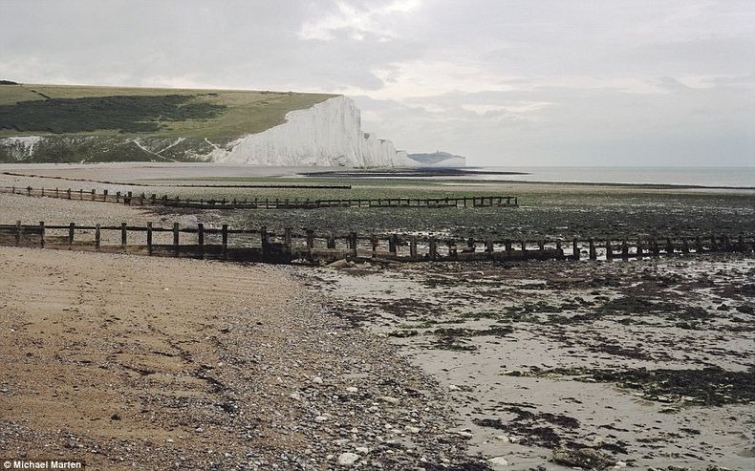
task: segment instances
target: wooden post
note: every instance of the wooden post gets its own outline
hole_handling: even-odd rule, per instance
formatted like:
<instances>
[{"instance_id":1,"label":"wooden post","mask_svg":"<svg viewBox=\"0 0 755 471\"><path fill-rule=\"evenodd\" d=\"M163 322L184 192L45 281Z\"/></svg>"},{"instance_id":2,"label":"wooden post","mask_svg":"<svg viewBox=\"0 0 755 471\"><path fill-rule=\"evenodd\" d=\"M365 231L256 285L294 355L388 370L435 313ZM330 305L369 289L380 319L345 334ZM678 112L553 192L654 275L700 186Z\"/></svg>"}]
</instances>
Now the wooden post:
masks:
<instances>
[{"instance_id":1,"label":"wooden post","mask_svg":"<svg viewBox=\"0 0 755 471\"><path fill-rule=\"evenodd\" d=\"M306 229L306 244L308 252L311 256L314 246L314 231L310 229Z\"/></svg>"},{"instance_id":2,"label":"wooden post","mask_svg":"<svg viewBox=\"0 0 755 471\"><path fill-rule=\"evenodd\" d=\"M44 197L45 195L45 190L43 186L41 189L41 196Z\"/></svg>"},{"instance_id":3,"label":"wooden post","mask_svg":"<svg viewBox=\"0 0 755 471\"><path fill-rule=\"evenodd\" d=\"M151 257L153 255L152 236L152 223L148 221L147 226L147 241L148 253Z\"/></svg>"},{"instance_id":4,"label":"wooden post","mask_svg":"<svg viewBox=\"0 0 755 471\"><path fill-rule=\"evenodd\" d=\"M101 242L101 228L100 224L96 224L95 233L95 247L98 252L100 250Z\"/></svg>"},{"instance_id":5,"label":"wooden post","mask_svg":"<svg viewBox=\"0 0 755 471\"><path fill-rule=\"evenodd\" d=\"M285 249L288 254L290 254L293 252L292 247L292 229L291 227L288 227L284 228L284 243Z\"/></svg>"},{"instance_id":6,"label":"wooden post","mask_svg":"<svg viewBox=\"0 0 755 471\"><path fill-rule=\"evenodd\" d=\"M629 258L629 246L625 238L622 242L622 258L626 260L627 259Z\"/></svg>"},{"instance_id":7,"label":"wooden post","mask_svg":"<svg viewBox=\"0 0 755 471\"><path fill-rule=\"evenodd\" d=\"M357 257L358 253L357 247L358 241L356 232L352 232L350 233L351 245L351 256L353 257Z\"/></svg>"},{"instance_id":8,"label":"wooden post","mask_svg":"<svg viewBox=\"0 0 755 471\"><path fill-rule=\"evenodd\" d=\"M589 259L595 261L593 260L597 260L597 254L595 246L594 241L591 237L588 242L589 242Z\"/></svg>"},{"instance_id":9,"label":"wooden post","mask_svg":"<svg viewBox=\"0 0 755 471\"><path fill-rule=\"evenodd\" d=\"M579 242L578 238L575 237L573 240L573 245L572 249L573 253L572 254L572 258L575 260L580 260L581 255L579 246Z\"/></svg>"},{"instance_id":10,"label":"wooden post","mask_svg":"<svg viewBox=\"0 0 755 471\"><path fill-rule=\"evenodd\" d=\"M69 226L69 234L68 238L69 242L69 249L72 248L74 241L75 223L71 222Z\"/></svg>"},{"instance_id":11,"label":"wooden post","mask_svg":"<svg viewBox=\"0 0 755 471\"><path fill-rule=\"evenodd\" d=\"M83 200L83 189L81 189L79 190L80 200Z\"/></svg>"},{"instance_id":12,"label":"wooden post","mask_svg":"<svg viewBox=\"0 0 755 471\"><path fill-rule=\"evenodd\" d=\"M118 191L116 193L116 203L119 203L120 201L121 193L122 192Z\"/></svg>"},{"instance_id":13,"label":"wooden post","mask_svg":"<svg viewBox=\"0 0 755 471\"><path fill-rule=\"evenodd\" d=\"M22 229L21 220L18 220L16 224L16 228L15 235L16 246L19 246L22 238Z\"/></svg>"},{"instance_id":14,"label":"wooden post","mask_svg":"<svg viewBox=\"0 0 755 471\"><path fill-rule=\"evenodd\" d=\"M370 238L372 250L372 257L376 259L377 253L377 249L379 245L379 241L377 237L373 234Z\"/></svg>"},{"instance_id":15,"label":"wooden post","mask_svg":"<svg viewBox=\"0 0 755 471\"><path fill-rule=\"evenodd\" d=\"M411 236L410 241L410 258L412 259L416 259L417 257L417 240L415 236Z\"/></svg>"},{"instance_id":16,"label":"wooden post","mask_svg":"<svg viewBox=\"0 0 755 471\"><path fill-rule=\"evenodd\" d=\"M67 199L70 200L71 200L71 191L70 187L67 191Z\"/></svg>"},{"instance_id":17,"label":"wooden post","mask_svg":"<svg viewBox=\"0 0 755 471\"><path fill-rule=\"evenodd\" d=\"M95 201L96 191L97 190L93 189L91 191L91 201Z\"/></svg>"},{"instance_id":18,"label":"wooden post","mask_svg":"<svg viewBox=\"0 0 755 471\"><path fill-rule=\"evenodd\" d=\"M125 250L127 245L127 222L126 224L125 222L121 224L121 246L123 250Z\"/></svg>"},{"instance_id":19,"label":"wooden post","mask_svg":"<svg viewBox=\"0 0 755 471\"><path fill-rule=\"evenodd\" d=\"M510 257L513 254L512 241L507 239L507 240L504 241L506 256Z\"/></svg>"},{"instance_id":20,"label":"wooden post","mask_svg":"<svg viewBox=\"0 0 755 471\"><path fill-rule=\"evenodd\" d=\"M487 253L492 256L492 255L494 251L494 242L492 239L488 239L485 243L486 249L485 248L486 253Z\"/></svg>"},{"instance_id":21,"label":"wooden post","mask_svg":"<svg viewBox=\"0 0 755 471\"><path fill-rule=\"evenodd\" d=\"M682 240L682 253L687 254L691 253L690 252L689 241L687 237L683 237Z\"/></svg>"},{"instance_id":22,"label":"wooden post","mask_svg":"<svg viewBox=\"0 0 755 471\"><path fill-rule=\"evenodd\" d=\"M557 258L561 259L564 258L564 252L562 247L562 243L560 239L556 239L556 252Z\"/></svg>"},{"instance_id":23,"label":"wooden post","mask_svg":"<svg viewBox=\"0 0 755 471\"><path fill-rule=\"evenodd\" d=\"M520 240L520 244L522 253L524 255L526 255L527 250L526 243L524 240Z\"/></svg>"},{"instance_id":24,"label":"wooden post","mask_svg":"<svg viewBox=\"0 0 755 471\"><path fill-rule=\"evenodd\" d=\"M173 227L173 245L174 255L177 259L178 258L180 253L179 228L179 224L178 222L174 222Z\"/></svg>"},{"instance_id":25,"label":"wooden post","mask_svg":"<svg viewBox=\"0 0 755 471\"><path fill-rule=\"evenodd\" d=\"M263 260L266 260L268 253L269 244L269 240L266 228L266 226L262 226L260 230L261 251Z\"/></svg>"},{"instance_id":26,"label":"wooden post","mask_svg":"<svg viewBox=\"0 0 755 471\"><path fill-rule=\"evenodd\" d=\"M205 254L204 239L205 236L204 231L204 224L202 223L198 223L197 228L198 226L198 243L200 254L200 258L203 259L205 258Z\"/></svg>"},{"instance_id":27,"label":"wooden post","mask_svg":"<svg viewBox=\"0 0 755 471\"><path fill-rule=\"evenodd\" d=\"M652 237L650 241L651 250L653 255L659 255L660 251L660 249L655 238L656 237Z\"/></svg>"},{"instance_id":28,"label":"wooden post","mask_svg":"<svg viewBox=\"0 0 755 471\"><path fill-rule=\"evenodd\" d=\"M40 224L40 246L41 248L45 248L45 225L44 221L40 221L39 226Z\"/></svg>"},{"instance_id":29,"label":"wooden post","mask_svg":"<svg viewBox=\"0 0 755 471\"><path fill-rule=\"evenodd\" d=\"M613 257L613 248L612 248L610 239L607 239L606 242L606 258L607 260L611 260Z\"/></svg>"},{"instance_id":30,"label":"wooden post","mask_svg":"<svg viewBox=\"0 0 755 471\"><path fill-rule=\"evenodd\" d=\"M670 237L667 237L666 244L666 250L667 254L673 254L674 252L674 246L672 241Z\"/></svg>"},{"instance_id":31,"label":"wooden post","mask_svg":"<svg viewBox=\"0 0 755 471\"><path fill-rule=\"evenodd\" d=\"M128 191L127 196L127 201L124 201L124 203L128 204L130 207L132 203L133 194L132 191Z\"/></svg>"},{"instance_id":32,"label":"wooden post","mask_svg":"<svg viewBox=\"0 0 755 471\"><path fill-rule=\"evenodd\" d=\"M393 234L389 236L389 253L395 255L397 248L396 250L395 238L394 240L395 234Z\"/></svg>"},{"instance_id":33,"label":"wooden post","mask_svg":"<svg viewBox=\"0 0 755 471\"><path fill-rule=\"evenodd\" d=\"M539 247L540 255L543 256L544 256L545 252L545 241L541 239L538 243ZM491 201L491 207L492 205L492 199Z\"/></svg>"},{"instance_id":34,"label":"wooden post","mask_svg":"<svg viewBox=\"0 0 755 471\"><path fill-rule=\"evenodd\" d=\"M103 191L103 202L107 202L108 194L108 190L106 189L104 190Z\"/></svg>"},{"instance_id":35,"label":"wooden post","mask_svg":"<svg viewBox=\"0 0 755 471\"><path fill-rule=\"evenodd\" d=\"M335 249L336 247L336 242L335 238L333 234L329 234L328 236L326 245L328 249Z\"/></svg>"},{"instance_id":36,"label":"wooden post","mask_svg":"<svg viewBox=\"0 0 755 471\"><path fill-rule=\"evenodd\" d=\"M696 236L695 241L695 249L696 253L701 253L705 250L704 249L701 237L700 236Z\"/></svg>"},{"instance_id":37,"label":"wooden post","mask_svg":"<svg viewBox=\"0 0 755 471\"><path fill-rule=\"evenodd\" d=\"M429 256L432 260L437 258L437 241L435 238L431 238L429 242Z\"/></svg>"},{"instance_id":38,"label":"wooden post","mask_svg":"<svg viewBox=\"0 0 755 471\"><path fill-rule=\"evenodd\" d=\"M222 228L222 258L223 260L227 260L228 252L228 225L223 223Z\"/></svg>"}]
</instances>

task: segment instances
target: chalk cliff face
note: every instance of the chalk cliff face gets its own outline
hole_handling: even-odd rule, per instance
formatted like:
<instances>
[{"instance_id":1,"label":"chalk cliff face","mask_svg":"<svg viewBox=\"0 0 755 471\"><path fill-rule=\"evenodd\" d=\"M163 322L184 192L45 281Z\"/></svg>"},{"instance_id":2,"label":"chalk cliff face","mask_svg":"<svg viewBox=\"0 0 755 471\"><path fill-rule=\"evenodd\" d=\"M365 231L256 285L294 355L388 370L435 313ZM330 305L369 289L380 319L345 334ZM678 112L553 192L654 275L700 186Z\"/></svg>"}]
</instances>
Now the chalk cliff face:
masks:
<instances>
[{"instance_id":1,"label":"chalk cliff face","mask_svg":"<svg viewBox=\"0 0 755 471\"><path fill-rule=\"evenodd\" d=\"M287 114L286 123L269 129L261 133L247 135L221 148L216 148L207 157L214 162L244 164L280 166L297 166L302 165L363 167L386 166L411 166L417 164L408 158L405 152L396 150L390 141L379 139L362 131L360 113L350 98L338 96L317 104L308 109L293 111Z\"/></svg>"}]
</instances>

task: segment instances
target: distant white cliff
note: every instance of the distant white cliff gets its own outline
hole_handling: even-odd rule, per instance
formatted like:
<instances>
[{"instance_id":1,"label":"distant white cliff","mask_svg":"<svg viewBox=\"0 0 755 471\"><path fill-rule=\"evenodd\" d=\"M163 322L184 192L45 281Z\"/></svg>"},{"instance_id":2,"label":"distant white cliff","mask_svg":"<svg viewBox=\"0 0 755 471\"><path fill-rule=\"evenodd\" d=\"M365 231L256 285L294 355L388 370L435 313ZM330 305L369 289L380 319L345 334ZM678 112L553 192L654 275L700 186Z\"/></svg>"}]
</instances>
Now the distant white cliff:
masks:
<instances>
[{"instance_id":1,"label":"distant white cliff","mask_svg":"<svg viewBox=\"0 0 755 471\"><path fill-rule=\"evenodd\" d=\"M360 112L349 97L338 96L317 104L307 109L289 112L286 116L286 122L260 133L247 135L223 146L216 146L210 153L195 157L223 163L277 166L337 166L360 167L394 167L417 166L417 162L408 158L405 151L397 151L390 141L379 139L362 131Z\"/></svg>"},{"instance_id":2,"label":"distant white cliff","mask_svg":"<svg viewBox=\"0 0 755 471\"><path fill-rule=\"evenodd\" d=\"M420 153L408 155L409 159L414 160L416 165L431 167L466 167L466 158L461 156L439 151L435 151L437 152L420 154Z\"/></svg>"}]
</instances>

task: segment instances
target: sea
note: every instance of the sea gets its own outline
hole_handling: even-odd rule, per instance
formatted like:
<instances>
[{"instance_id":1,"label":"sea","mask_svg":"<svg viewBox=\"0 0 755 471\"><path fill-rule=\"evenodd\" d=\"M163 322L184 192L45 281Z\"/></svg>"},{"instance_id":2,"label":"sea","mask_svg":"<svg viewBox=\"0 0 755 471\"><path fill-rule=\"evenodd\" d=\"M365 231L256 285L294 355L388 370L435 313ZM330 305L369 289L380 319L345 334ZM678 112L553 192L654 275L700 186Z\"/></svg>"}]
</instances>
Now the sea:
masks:
<instances>
[{"instance_id":1,"label":"sea","mask_svg":"<svg viewBox=\"0 0 755 471\"><path fill-rule=\"evenodd\" d=\"M642 184L661 185L673 185L755 189L755 166L746 167L580 167L494 167L463 167L464 171L482 173L474 179L487 180L576 183ZM506 174L506 172L520 172L520 174Z\"/></svg>"}]
</instances>

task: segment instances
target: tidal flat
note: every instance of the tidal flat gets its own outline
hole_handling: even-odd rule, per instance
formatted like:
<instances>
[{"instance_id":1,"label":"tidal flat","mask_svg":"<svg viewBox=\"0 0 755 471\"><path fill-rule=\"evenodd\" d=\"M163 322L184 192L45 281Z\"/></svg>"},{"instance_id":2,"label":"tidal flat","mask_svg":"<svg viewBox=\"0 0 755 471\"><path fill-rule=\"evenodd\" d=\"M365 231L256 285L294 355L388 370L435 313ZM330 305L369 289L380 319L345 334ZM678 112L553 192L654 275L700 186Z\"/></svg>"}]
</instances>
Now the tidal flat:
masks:
<instances>
[{"instance_id":1,"label":"tidal flat","mask_svg":"<svg viewBox=\"0 0 755 471\"><path fill-rule=\"evenodd\" d=\"M708 255L618 262L554 261L542 262L454 264L426 263L383 268L356 265L339 269L301 270L300 277L323 289L333 301L331 311L357 328L365 328L395 345L413 363L436 378L448 392L459 419L458 432L468 432L472 451L489 459L502 458L509 464L501 469L552 468L552 458L564 450L596 449L611 466L705 469L710 465L749 470L755 459L753 396L755 381L755 327L753 293L755 286L755 258L750 256Z\"/></svg>"}]
</instances>

